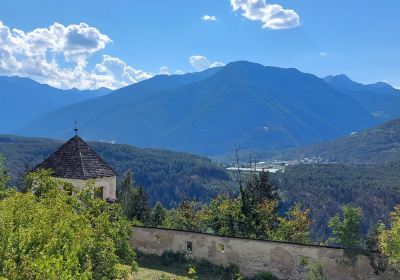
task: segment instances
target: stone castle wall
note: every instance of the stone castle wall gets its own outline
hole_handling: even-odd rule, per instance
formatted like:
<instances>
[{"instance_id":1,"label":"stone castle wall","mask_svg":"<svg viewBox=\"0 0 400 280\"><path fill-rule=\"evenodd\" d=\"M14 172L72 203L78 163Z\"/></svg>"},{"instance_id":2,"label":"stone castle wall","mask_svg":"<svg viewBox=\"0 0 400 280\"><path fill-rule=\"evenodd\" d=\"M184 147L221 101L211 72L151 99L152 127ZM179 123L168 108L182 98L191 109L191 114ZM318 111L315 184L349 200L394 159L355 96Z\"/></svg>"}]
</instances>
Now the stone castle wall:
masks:
<instances>
[{"instance_id":1,"label":"stone castle wall","mask_svg":"<svg viewBox=\"0 0 400 280\"><path fill-rule=\"evenodd\" d=\"M96 188L97 187L101 187L103 190L103 199L115 200L116 198L116 177L114 176L112 177L108 177L98 178L94 179ZM56 178L62 180L69 182L77 189L82 190L85 186L88 180L72 179L60 178Z\"/></svg>"},{"instance_id":2,"label":"stone castle wall","mask_svg":"<svg viewBox=\"0 0 400 280\"><path fill-rule=\"evenodd\" d=\"M134 227L134 231L130 244L137 250L143 253L160 255L165 251L183 252L188 256L205 259L214 264L225 266L236 264L245 276L250 276L262 271L270 271L280 279L306 279L307 268L305 264L318 260L323 263L325 276L331 280L369 279L390 280L400 279L399 275L395 275L393 271L388 271L383 274L376 275L366 256L360 255L354 268L342 262L342 249L329 247L286 243L245 239L183 231L138 227Z\"/></svg>"}]
</instances>

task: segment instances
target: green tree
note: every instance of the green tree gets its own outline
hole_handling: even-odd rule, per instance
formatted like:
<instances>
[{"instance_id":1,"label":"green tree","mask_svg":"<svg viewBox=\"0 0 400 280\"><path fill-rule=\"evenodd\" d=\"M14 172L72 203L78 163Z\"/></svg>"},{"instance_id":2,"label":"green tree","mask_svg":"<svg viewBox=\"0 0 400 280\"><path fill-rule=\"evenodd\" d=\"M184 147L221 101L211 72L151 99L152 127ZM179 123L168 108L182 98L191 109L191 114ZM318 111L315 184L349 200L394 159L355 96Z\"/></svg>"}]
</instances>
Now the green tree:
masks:
<instances>
[{"instance_id":1,"label":"green tree","mask_svg":"<svg viewBox=\"0 0 400 280\"><path fill-rule=\"evenodd\" d=\"M135 187L132 173L129 170L125 175L122 181L121 180L120 190L118 194L118 198L123 210L124 214L131 220L135 220L139 221L144 224L149 224L149 220L150 210L147 195L142 187Z\"/></svg>"},{"instance_id":2,"label":"green tree","mask_svg":"<svg viewBox=\"0 0 400 280\"><path fill-rule=\"evenodd\" d=\"M274 239L277 240L293 242L306 244L311 242L310 233L310 228L312 224L312 221L309 217L310 209L302 210L302 207L300 203L297 203L293 206L292 206L286 214L286 216L278 217L278 225L276 230L274 233Z\"/></svg>"},{"instance_id":3,"label":"green tree","mask_svg":"<svg viewBox=\"0 0 400 280\"><path fill-rule=\"evenodd\" d=\"M12 194L16 190L7 187L8 182L9 184L10 178L10 177L4 167L4 164L3 166L4 160L3 158L0 154L0 199L2 199Z\"/></svg>"},{"instance_id":4,"label":"green tree","mask_svg":"<svg viewBox=\"0 0 400 280\"><path fill-rule=\"evenodd\" d=\"M162 225L165 219L166 215L166 210L165 210L160 202L157 202L154 208L152 209L150 221L151 226L156 227L158 227Z\"/></svg>"},{"instance_id":5,"label":"green tree","mask_svg":"<svg viewBox=\"0 0 400 280\"><path fill-rule=\"evenodd\" d=\"M239 226L241 222L242 218L241 209L241 200L228 197L220 195L213 199L205 210L206 222L209 228L214 232L221 235L232 236L240 236Z\"/></svg>"},{"instance_id":6,"label":"green tree","mask_svg":"<svg viewBox=\"0 0 400 280\"><path fill-rule=\"evenodd\" d=\"M2 192L6 190L7 183L9 182L10 178L10 177L5 169L3 163L4 165L4 159L0 154L0 192Z\"/></svg>"},{"instance_id":7,"label":"green tree","mask_svg":"<svg viewBox=\"0 0 400 280\"><path fill-rule=\"evenodd\" d=\"M280 201L280 197L278 191L278 186L273 183L270 179L270 173L267 171L262 171L257 174L253 174L249 180L246 185L247 189L251 194L254 201L257 204L261 203L265 201Z\"/></svg>"},{"instance_id":8,"label":"green tree","mask_svg":"<svg viewBox=\"0 0 400 280\"><path fill-rule=\"evenodd\" d=\"M359 208L347 206L343 206L342 209L343 213L343 217L337 214L329 220L328 226L332 229L333 237L328 241L336 244L340 244L344 249L345 257L349 260L352 265L355 265L357 259L357 255L360 253L362 241L361 236L361 209Z\"/></svg>"},{"instance_id":9,"label":"green tree","mask_svg":"<svg viewBox=\"0 0 400 280\"><path fill-rule=\"evenodd\" d=\"M369 257L371 266L375 269L375 273L377 274L380 272L384 272L386 269L388 262L388 261L387 257L383 254L379 245L380 241L379 242L379 237L383 231L384 231L385 227L383 223L378 223L371 228L368 233L367 236L365 243L368 257Z\"/></svg>"},{"instance_id":10,"label":"green tree","mask_svg":"<svg viewBox=\"0 0 400 280\"><path fill-rule=\"evenodd\" d=\"M41 170L27 176L27 192L23 193L13 192L0 200L0 278L4 277L8 279L114 279L121 274L120 266L129 267L131 271L136 268L135 255L128 242L130 236L132 232L131 225L123 215L120 206L116 204L107 204L104 200L93 198L94 190L94 185L90 184L82 191L72 190L72 185L50 177L48 171Z\"/></svg>"},{"instance_id":11,"label":"green tree","mask_svg":"<svg viewBox=\"0 0 400 280\"><path fill-rule=\"evenodd\" d=\"M390 226L386 229L382 228L382 229L379 235L379 246L382 252L388 257L389 263L399 271L400 271L400 206L396 206L390 214Z\"/></svg>"},{"instance_id":12,"label":"green tree","mask_svg":"<svg viewBox=\"0 0 400 280\"><path fill-rule=\"evenodd\" d=\"M259 224L257 228L256 237L266 239L276 239L275 232L278 229L280 220L277 211L279 201L275 200L271 200L269 201L265 201L258 204L254 210L255 215L259 220Z\"/></svg>"},{"instance_id":13,"label":"green tree","mask_svg":"<svg viewBox=\"0 0 400 280\"><path fill-rule=\"evenodd\" d=\"M181 230L188 230L201 232L206 230L206 213L202 207L193 201L184 200L178 207L178 208L167 211L166 219L164 220L163 227Z\"/></svg>"},{"instance_id":14,"label":"green tree","mask_svg":"<svg viewBox=\"0 0 400 280\"><path fill-rule=\"evenodd\" d=\"M241 236L253 238L257 237L260 238L270 238L266 233L266 228L274 229L277 225L277 220L276 220L279 208L280 202L278 191L278 187L270 181L268 172L263 171L258 174L252 174L245 187L240 186L241 202L241 211L243 218L240 225ZM270 210L268 217L259 209ZM270 209L265 208L265 206L272 206L273 204L274 208ZM269 223L270 224L266 225L266 218Z\"/></svg>"},{"instance_id":15,"label":"green tree","mask_svg":"<svg viewBox=\"0 0 400 280\"><path fill-rule=\"evenodd\" d=\"M139 186L141 187L136 187L134 193L135 194L133 199L134 201L133 205L134 213L134 218L146 224L148 224L149 221L150 209L148 201L148 197L143 187Z\"/></svg>"},{"instance_id":16,"label":"green tree","mask_svg":"<svg viewBox=\"0 0 400 280\"><path fill-rule=\"evenodd\" d=\"M124 214L130 219L132 219L134 215L133 213L133 209L132 205L135 201L132 201L134 197L133 176L131 171L128 171L124 176L120 184L120 189L117 194L118 194L118 199L120 204L121 204Z\"/></svg>"}]
</instances>

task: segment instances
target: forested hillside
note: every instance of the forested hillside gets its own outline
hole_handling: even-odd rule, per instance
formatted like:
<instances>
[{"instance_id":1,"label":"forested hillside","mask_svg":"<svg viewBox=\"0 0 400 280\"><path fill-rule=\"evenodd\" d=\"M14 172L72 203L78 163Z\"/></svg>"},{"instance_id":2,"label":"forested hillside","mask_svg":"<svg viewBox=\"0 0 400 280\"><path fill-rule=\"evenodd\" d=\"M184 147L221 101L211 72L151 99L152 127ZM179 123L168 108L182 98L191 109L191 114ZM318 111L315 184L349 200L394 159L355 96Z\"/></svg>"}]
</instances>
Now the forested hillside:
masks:
<instances>
[{"instance_id":1,"label":"forested hillside","mask_svg":"<svg viewBox=\"0 0 400 280\"><path fill-rule=\"evenodd\" d=\"M315 238L319 239L327 237L329 232L327 224L329 219L334 213L339 211L341 205L350 205L362 208L362 227L365 235L368 228L375 224L380 220L387 222L388 213L393 210L394 206L400 203L400 183L399 179L400 161L384 165L347 165L337 164L299 165L287 168L284 173L273 174L273 180L279 184L284 200L284 204L286 208L296 202L300 202L305 206L311 209L311 214L314 220L313 230L312 231Z\"/></svg>"},{"instance_id":2,"label":"forested hillside","mask_svg":"<svg viewBox=\"0 0 400 280\"><path fill-rule=\"evenodd\" d=\"M350 136L341 138L331 141L324 142L320 144L291 149L277 154L274 158L281 159L301 159L305 157L316 157L328 162L357 163L364 163L374 164L387 163L400 160L400 119L396 119L385 123L382 125L356 133Z\"/></svg>"},{"instance_id":3,"label":"forested hillside","mask_svg":"<svg viewBox=\"0 0 400 280\"><path fill-rule=\"evenodd\" d=\"M311 209L311 217L315 220L312 231L313 235L316 239L323 239L327 237L329 232L327 225L328 220L334 213L338 212L341 205L347 204L362 207L363 225L364 232L371 225L382 219L386 219L388 214L400 200L400 183L398 179L398 173L400 169L400 161L395 163L376 165L351 165L335 164L299 165L286 168L285 172L273 174L272 178L278 185L283 201L281 212L285 211L297 201ZM193 199L203 202L208 202L218 194L233 191L234 196L238 194L237 185L229 174L206 158L188 154L155 149L142 149L126 145L122 145L92 142L91 146L116 170L120 177L128 170L132 170L134 174L136 185L142 185L149 196L151 205L160 200L166 208L175 207L184 199ZM63 142L48 139L19 137L13 136L0 136L0 153L6 157L5 163L13 178L13 185L17 184L20 174L37 164L57 149Z\"/></svg>"},{"instance_id":4,"label":"forested hillside","mask_svg":"<svg viewBox=\"0 0 400 280\"><path fill-rule=\"evenodd\" d=\"M90 144L116 171L120 178L126 171L131 170L134 174L136 183L143 186L149 195L151 204L160 201L169 208L184 199L195 199L205 202L218 193L227 190L223 181L230 181L230 176L225 170L218 167L208 159L204 157L182 153L156 149L142 149L131 146L94 142ZM59 141L39 138L29 138L13 136L0 136L0 154L5 157L5 166L11 173L13 186L20 183L22 173L34 167L57 149L63 143Z\"/></svg>"}]
</instances>

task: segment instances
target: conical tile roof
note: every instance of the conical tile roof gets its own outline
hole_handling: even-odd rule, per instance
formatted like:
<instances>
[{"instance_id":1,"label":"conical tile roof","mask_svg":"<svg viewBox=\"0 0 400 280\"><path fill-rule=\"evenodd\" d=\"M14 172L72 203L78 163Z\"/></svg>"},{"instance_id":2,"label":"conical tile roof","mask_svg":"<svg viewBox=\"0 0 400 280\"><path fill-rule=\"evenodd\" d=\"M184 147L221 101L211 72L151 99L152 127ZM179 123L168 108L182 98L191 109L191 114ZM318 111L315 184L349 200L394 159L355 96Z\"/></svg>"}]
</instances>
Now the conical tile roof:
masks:
<instances>
[{"instance_id":1,"label":"conical tile roof","mask_svg":"<svg viewBox=\"0 0 400 280\"><path fill-rule=\"evenodd\" d=\"M89 145L78 136L76 135L64 144L53 154L43 162L34 168L34 170L41 169L53 169L53 177L72 179L84 179L82 180L116 176L116 173Z\"/></svg>"}]
</instances>

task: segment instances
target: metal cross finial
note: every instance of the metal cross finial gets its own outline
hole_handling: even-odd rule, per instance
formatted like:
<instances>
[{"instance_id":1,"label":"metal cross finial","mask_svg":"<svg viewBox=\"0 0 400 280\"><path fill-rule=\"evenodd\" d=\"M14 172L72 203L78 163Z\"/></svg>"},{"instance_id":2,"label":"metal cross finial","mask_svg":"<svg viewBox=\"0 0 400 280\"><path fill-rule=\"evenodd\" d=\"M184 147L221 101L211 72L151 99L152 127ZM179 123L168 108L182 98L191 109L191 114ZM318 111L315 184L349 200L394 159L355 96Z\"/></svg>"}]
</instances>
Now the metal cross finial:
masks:
<instances>
[{"instance_id":1,"label":"metal cross finial","mask_svg":"<svg viewBox=\"0 0 400 280\"><path fill-rule=\"evenodd\" d=\"M77 125L77 121L75 121L75 128L74 129L76 137L77 136L78 130Z\"/></svg>"}]
</instances>

